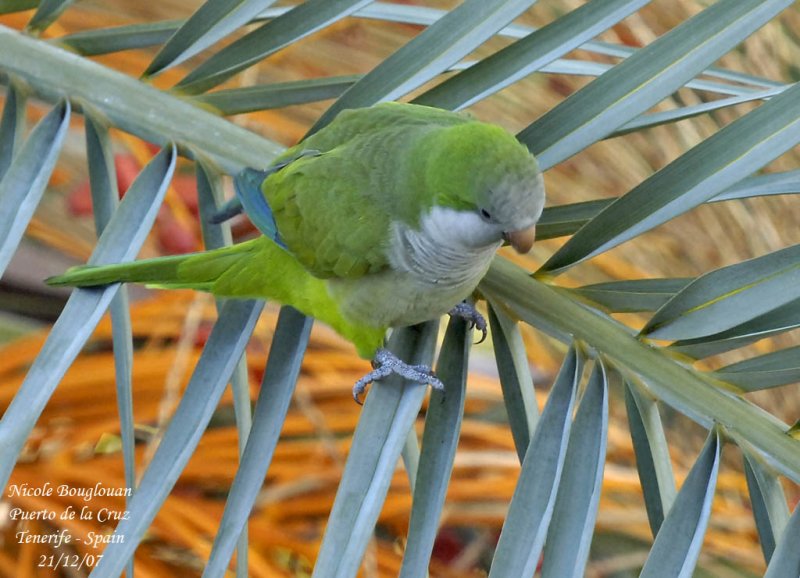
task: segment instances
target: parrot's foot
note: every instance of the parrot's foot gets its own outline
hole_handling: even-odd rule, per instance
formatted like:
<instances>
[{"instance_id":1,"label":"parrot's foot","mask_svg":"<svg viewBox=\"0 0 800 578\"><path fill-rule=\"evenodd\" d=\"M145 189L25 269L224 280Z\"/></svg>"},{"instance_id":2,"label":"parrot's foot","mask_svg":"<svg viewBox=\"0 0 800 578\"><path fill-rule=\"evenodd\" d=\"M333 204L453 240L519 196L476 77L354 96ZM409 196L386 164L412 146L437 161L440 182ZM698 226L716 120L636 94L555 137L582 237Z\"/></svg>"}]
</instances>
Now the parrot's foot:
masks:
<instances>
[{"instance_id":1,"label":"parrot's foot","mask_svg":"<svg viewBox=\"0 0 800 578\"><path fill-rule=\"evenodd\" d=\"M449 311L449 315L463 318L470 324L471 328L477 329L482 333L482 337L477 343L482 343L487 338L487 324L485 319L477 310L474 305L467 301L463 301Z\"/></svg>"},{"instance_id":2,"label":"parrot's foot","mask_svg":"<svg viewBox=\"0 0 800 578\"><path fill-rule=\"evenodd\" d=\"M392 374L398 375L412 382L427 383L436 389L442 390L445 386L435 375L430 367L423 365L415 365L407 364L387 349L378 349L372 364L374 369L356 382L353 388L353 397L357 403L362 404L360 398L369 383L386 377Z\"/></svg>"}]
</instances>

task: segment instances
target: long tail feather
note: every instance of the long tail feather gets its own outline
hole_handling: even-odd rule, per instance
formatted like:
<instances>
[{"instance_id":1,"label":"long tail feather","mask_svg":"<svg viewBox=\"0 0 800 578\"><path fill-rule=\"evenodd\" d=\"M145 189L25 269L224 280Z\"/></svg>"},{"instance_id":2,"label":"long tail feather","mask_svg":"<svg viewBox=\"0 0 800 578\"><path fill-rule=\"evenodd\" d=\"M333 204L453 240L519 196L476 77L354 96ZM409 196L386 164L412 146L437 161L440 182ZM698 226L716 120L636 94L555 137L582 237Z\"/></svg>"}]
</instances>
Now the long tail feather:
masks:
<instances>
[{"instance_id":1,"label":"long tail feather","mask_svg":"<svg viewBox=\"0 0 800 578\"><path fill-rule=\"evenodd\" d=\"M57 286L91 287L121 282L141 283L150 286L171 289L193 289L213 292L220 296L238 296L275 298L276 294L287 291L284 275L287 269L292 270L297 279L309 275L289 254L266 238L260 237L249 241L228 247L205 252L155 258L126 263L97 266L86 265L69 268L64 274L46 279L47 284Z\"/></svg>"},{"instance_id":2,"label":"long tail feather","mask_svg":"<svg viewBox=\"0 0 800 578\"><path fill-rule=\"evenodd\" d=\"M171 281L178 282L178 265L186 261L189 255L156 258L127 263L98 266L83 265L70 268L64 274L46 279L47 285L84 287L99 286L119 282L151 283L168 285Z\"/></svg>"},{"instance_id":3,"label":"long tail feather","mask_svg":"<svg viewBox=\"0 0 800 578\"><path fill-rule=\"evenodd\" d=\"M46 280L49 285L85 287L99 286L121 282L143 283L150 286L172 289L191 289L207 291L221 297L261 298L275 300L286 305L291 305L303 313L317 318L326 323L355 344L360 354L370 359L383 341L385 328L351 322L343 316L339 304L330 294L325 280L314 277L288 252L264 236L240 244L207 252L137 261L130 263L99 266L83 266L73 267L63 274Z\"/></svg>"},{"instance_id":4,"label":"long tail feather","mask_svg":"<svg viewBox=\"0 0 800 578\"><path fill-rule=\"evenodd\" d=\"M122 282L142 283L151 286L172 289L194 289L214 292L222 296L235 296L244 294L234 284L223 282L217 288L216 283L243 270L246 281L249 270L263 272L274 268L274 261L279 257L287 259L285 251L263 237L232 246L205 252L155 258L126 263L97 266L84 265L71 268L62 275L47 279L46 284L58 286L90 287ZM256 288L258 294L249 296L260 296L271 298L269 279L262 279ZM300 268L295 261L295 267Z\"/></svg>"},{"instance_id":5,"label":"long tail feather","mask_svg":"<svg viewBox=\"0 0 800 578\"><path fill-rule=\"evenodd\" d=\"M171 289L189 289L212 291L216 281L256 248L255 242L251 241L207 252L155 258L126 263L98 266L85 265L70 268L62 275L46 279L47 284L57 286L91 287L120 282L141 283L150 286Z\"/></svg>"}]
</instances>

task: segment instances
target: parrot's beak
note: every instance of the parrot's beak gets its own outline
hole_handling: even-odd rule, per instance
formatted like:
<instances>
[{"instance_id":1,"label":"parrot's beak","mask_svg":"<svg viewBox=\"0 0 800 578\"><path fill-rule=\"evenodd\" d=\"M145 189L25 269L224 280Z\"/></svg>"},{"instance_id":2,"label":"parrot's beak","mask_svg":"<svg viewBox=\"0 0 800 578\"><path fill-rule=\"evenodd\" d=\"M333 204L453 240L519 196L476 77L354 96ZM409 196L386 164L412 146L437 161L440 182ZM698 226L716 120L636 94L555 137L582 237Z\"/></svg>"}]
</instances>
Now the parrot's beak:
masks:
<instances>
[{"instance_id":1,"label":"parrot's beak","mask_svg":"<svg viewBox=\"0 0 800 578\"><path fill-rule=\"evenodd\" d=\"M535 224L525 229L504 233L504 237L517 252L521 254L528 253L532 247L535 239Z\"/></svg>"}]
</instances>

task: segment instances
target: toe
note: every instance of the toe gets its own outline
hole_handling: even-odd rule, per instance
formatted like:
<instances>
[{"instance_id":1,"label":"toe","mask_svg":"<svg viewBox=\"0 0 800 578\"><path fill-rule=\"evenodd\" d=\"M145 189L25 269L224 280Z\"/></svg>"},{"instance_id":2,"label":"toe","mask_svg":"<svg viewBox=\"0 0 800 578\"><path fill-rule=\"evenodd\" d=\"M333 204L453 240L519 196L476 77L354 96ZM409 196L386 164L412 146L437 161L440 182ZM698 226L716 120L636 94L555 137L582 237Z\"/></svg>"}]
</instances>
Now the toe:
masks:
<instances>
[{"instance_id":1,"label":"toe","mask_svg":"<svg viewBox=\"0 0 800 578\"><path fill-rule=\"evenodd\" d=\"M363 394L363 390L359 391L357 391L355 387L353 390L353 398L356 403L361 406L363 406L363 402L361 399L361 395Z\"/></svg>"},{"instance_id":2,"label":"toe","mask_svg":"<svg viewBox=\"0 0 800 578\"><path fill-rule=\"evenodd\" d=\"M442 391L444 390L444 384L435 374L431 373L428 380L431 387L437 390Z\"/></svg>"}]
</instances>

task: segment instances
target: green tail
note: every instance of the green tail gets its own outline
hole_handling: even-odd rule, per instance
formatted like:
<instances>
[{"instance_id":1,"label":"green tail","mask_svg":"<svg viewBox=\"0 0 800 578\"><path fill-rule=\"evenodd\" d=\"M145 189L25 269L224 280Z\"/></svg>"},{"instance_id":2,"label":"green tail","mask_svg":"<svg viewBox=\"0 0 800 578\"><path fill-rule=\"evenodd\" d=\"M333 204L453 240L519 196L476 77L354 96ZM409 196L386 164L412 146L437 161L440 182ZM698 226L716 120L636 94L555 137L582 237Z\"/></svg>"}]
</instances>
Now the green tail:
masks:
<instances>
[{"instance_id":1,"label":"green tail","mask_svg":"<svg viewBox=\"0 0 800 578\"><path fill-rule=\"evenodd\" d=\"M82 265L70 268L64 274L48 278L44 281L50 286L64 286L85 287L100 286L118 282L130 282L150 284L165 284L172 280L177 280L178 266L187 259L189 255L151 259L128 263L99 266Z\"/></svg>"},{"instance_id":2,"label":"green tail","mask_svg":"<svg viewBox=\"0 0 800 578\"><path fill-rule=\"evenodd\" d=\"M208 252L154 258L127 263L98 266L87 265L72 267L63 274L46 279L47 284L57 286L89 287L106 285L119 282L141 283L150 286L171 289L191 289L207 291L214 291L214 286L217 281L238 264L240 265L260 248L255 245L260 239Z\"/></svg>"},{"instance_id":3,"label":"green tail","mask_svg":"<svg viewBox=\"0 0 800 578\"><path fill-rule=\"evenodd\" d=\"M137 261L132 263L97 266L83 266L73 267L63 274L46 280L49 285L85 287L100 286L120 282L133 282L166 289L192 289L210 292L220 297L260 298L273 300L293 307L332 326L336 331L355 344L360 354L366 358L371 358L382 343L386 328L353 323L343 317L338 303L328 292L326 281L313 276L288 252L266 237L262 236L251 241L207 252Z\"/></svg>"}]
</instances>

